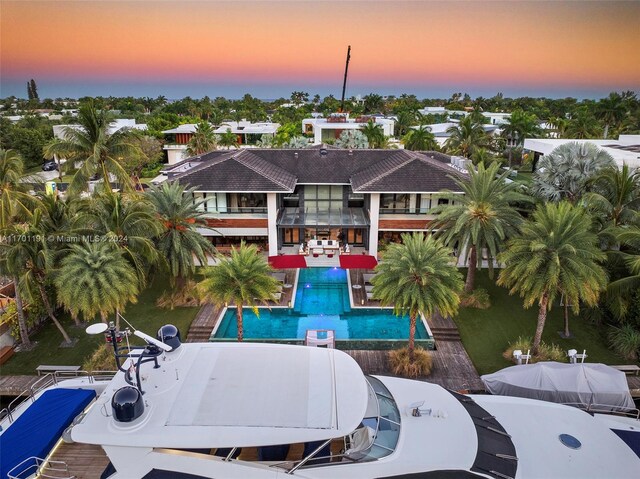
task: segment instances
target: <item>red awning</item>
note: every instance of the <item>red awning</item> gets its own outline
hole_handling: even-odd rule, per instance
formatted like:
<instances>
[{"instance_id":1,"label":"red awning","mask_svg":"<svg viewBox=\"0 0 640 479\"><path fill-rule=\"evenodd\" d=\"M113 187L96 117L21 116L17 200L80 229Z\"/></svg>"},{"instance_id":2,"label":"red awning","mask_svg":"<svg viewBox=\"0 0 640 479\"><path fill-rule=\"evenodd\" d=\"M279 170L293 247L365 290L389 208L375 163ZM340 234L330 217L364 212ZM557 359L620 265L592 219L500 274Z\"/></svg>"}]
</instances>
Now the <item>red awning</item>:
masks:
<instances>
[{"instance_id":1,"label":"red awning","mask_svg":"<svg viewBox=\"0 0 640 479\"><path fill-rule=\"evenodd\" d=\"M269 264L275 269L289 269L306 268L307 266L305 258L303 255L281 255L277 256L269 256L268 259Z\"/></svg>"},{"instance_id":2,"label":"red awning","mask_svg":"<svg viewBox=\"0 0 640 479\"><path fill-rule=\"evenodd\" d=\"M339 259L341 268L346 269L374 269L377 264L376 258L370 255L340 255Z\"/></svg>"}]
</instances>

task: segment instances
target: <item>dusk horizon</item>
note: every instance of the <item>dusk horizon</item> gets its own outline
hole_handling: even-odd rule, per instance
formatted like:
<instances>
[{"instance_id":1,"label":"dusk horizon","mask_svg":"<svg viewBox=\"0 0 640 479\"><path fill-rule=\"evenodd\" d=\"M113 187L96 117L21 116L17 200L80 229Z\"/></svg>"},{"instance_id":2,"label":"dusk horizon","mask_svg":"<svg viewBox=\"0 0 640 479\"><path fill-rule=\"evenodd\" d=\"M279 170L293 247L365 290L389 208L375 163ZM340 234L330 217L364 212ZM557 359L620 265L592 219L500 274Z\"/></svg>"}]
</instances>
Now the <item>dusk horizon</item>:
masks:
<instances>
[{"instance_id":1,"label":"dusk horizon","mask_svg":"<svg viewBox=\"0 0 640 479\"><path fill-rule=\"evenodd\" d=\"M163 1L89 2L2 1L2 26L0 96L26 97L26 82L35 78L41 97L123 96L216 97L240 98L246 93L261 98L287 98L293 90L322 95L340 96L347 45L353 46L346 96L414 94L423 98L447 98L456 91L489 98L500 92L505 96L600 98L612 91L640 91L640 66L634 57L640 49L640 38L633 20L640 17L640 2L487 2L312 2L169 2Z\"/></svg>"}]
</instances>

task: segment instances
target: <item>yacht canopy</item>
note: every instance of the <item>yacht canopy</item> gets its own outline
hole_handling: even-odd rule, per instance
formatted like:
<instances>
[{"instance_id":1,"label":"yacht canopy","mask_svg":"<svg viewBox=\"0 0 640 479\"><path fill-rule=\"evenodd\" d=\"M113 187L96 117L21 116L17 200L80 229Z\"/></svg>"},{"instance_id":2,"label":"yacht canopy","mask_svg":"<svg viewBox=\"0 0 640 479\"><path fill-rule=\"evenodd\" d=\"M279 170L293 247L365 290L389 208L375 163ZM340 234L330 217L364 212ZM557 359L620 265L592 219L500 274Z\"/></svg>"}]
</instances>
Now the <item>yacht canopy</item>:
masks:
<instances>
[{"instance_id":1,"label":"yacht canopy","mask_svg":"<svg viewBox=\"0 0 640 479\"><path fill-rule=\"evenodd\" d=\"M506 368L492 374L482 376L481 378L489 392L496 395L515 396L586 407L592 406L596 409L619 410L631 409L635 407L629 392L627 381L624 373L603 364L595 363L567 364L552 362L542 362L534 364L519 365Z\"/></svg>"},{"instance_id":2,"label":"yacht canopy","mask_svg":"<svg viewBox=\"0 0 640 479\"><path fill-rule=\"evenodd\" d=\"M298 346L249 343L186 343L167 355L160 368L154 370L152 362L142 370L145 410L143 416L130 423L119 423L100 414L98 407L73 429L71 436L83 442L129 446L179 448L247 447L315 441L344 436L356 429L364 417L368 400L368 384L358 364L348 355L338 350ZM101 399L109 411L112 393L125 384L120 372Z\"/></svg>"}]
</instances>

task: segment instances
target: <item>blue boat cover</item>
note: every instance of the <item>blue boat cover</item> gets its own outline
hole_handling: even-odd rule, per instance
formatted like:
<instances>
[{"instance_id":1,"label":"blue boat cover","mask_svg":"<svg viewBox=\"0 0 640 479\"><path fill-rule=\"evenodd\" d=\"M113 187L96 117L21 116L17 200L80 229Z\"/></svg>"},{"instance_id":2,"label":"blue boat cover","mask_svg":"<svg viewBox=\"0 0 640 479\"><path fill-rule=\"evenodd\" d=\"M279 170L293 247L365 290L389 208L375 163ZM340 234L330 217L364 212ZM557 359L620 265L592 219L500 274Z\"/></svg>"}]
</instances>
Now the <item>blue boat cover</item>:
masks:
<instances>
[{"instance_id":1,"label":"blue boat cover","mask_svg":"<svg viewBox=\"0 0 640 479\"><path fill-rule=\"evenodd\" d=\"M60 388L46 391L0 435L0 479L7 479L9 471L24 460L33 456L45 459L61 436L65 428L69 426L75 417L85 409L95 396L95 391L82 389L70 389Z\"/></svg>"}]
</instances>

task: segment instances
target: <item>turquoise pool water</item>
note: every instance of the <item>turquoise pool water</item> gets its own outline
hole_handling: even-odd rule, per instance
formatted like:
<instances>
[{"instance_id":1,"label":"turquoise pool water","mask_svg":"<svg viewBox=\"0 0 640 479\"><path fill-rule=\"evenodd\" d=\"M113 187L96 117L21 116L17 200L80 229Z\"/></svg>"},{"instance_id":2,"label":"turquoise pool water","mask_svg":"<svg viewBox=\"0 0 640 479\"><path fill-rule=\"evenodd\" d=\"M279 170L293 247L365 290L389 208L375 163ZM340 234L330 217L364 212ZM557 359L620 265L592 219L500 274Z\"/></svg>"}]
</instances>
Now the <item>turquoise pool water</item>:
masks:
<instances>
[{"instance_id":1,"label":"turquoise pool water","mask_svg":"<svg viewBox=\"0 0 640 479\"><path fill-rule=\"evenodd\" d=\"M389 310L356 308L351 310L348 289L346 271L339 268L307 268L300 271L294 309L275 308L270 311L261 307L259 318L249 309L244 309L243 325L245 339L304 339L307 329L335 329L337 339L394 339L401 340L408 339L409 331L409 322L407 317L397 317ZM236 313L235 308L228 308L213 338L237 338ZM429 335L420 320L417 325L416 339L429 339Z\"/></svg>"}]
</instances>

